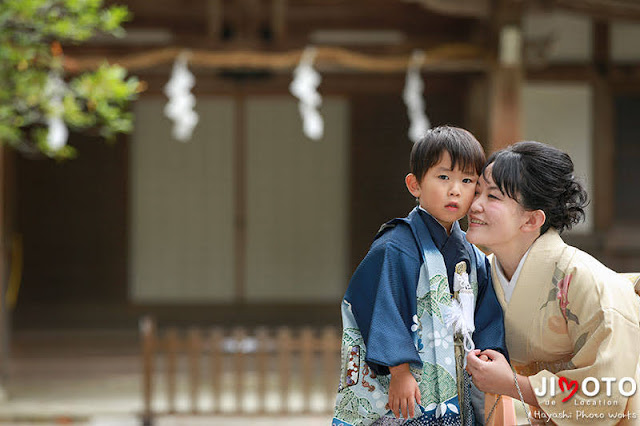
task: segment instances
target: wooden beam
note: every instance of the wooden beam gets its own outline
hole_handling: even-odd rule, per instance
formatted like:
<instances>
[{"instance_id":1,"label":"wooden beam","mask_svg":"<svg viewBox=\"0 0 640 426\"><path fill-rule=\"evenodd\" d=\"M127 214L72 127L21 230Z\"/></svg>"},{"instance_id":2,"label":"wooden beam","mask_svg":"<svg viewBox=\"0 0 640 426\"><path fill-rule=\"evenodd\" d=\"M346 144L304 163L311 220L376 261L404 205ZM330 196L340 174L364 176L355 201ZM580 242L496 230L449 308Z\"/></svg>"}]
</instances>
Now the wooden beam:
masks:
<instances>
[{"instance_id":1,"label":"wooden beam","mask_svg":"<svg viewBox=\"0 0 640 426\"><path fill-rule=\"evenodd\" d=\"M589 62L584 64L561 64L549 65L542 69L537 68L533 69L527 69L525 72L527 81L547 81L580 82L589 82L593 80L594 68Z\"/></svg>"},{"instance_id":2,"label":"wooden beam","mask_svg":"<svg viewBox=\"0 0 640 426\"><path fill-rule=\"evenodd\" d=\"M583 0L555 0L555 7L568 10L578 13L588 15L596 19L613 19L636 20L640 20L640 3L636 0L591 0L587 1Z\"/></svg>"},{"instance_id":3,"label":"wooden beam","mask_svg":"<svg viewBox=\"0 0 640 426\"><path fill-rule=\"evenodd\" d=\"M282 72L289 72L297 66L304 51L300 49L281 52L267 52L260 50L235 49L230 51L214 50L190 50L189 61L190 66L214 69L251 70ZM405 73L410 59L410 54L394 55L369 55L343 48L321 46L316 48L315 67L324 72L330 72L336 69L356 72ZM98 69L106 60L110 63L119 65L132 72L170 65L184 51L184 47L167 47L128 55L120 58L100 56L96 57L74 57L66 54L63 65L67 72L74 73ZM422 71L430 70L475 71L484 70L486 65L486 50L474 44L446 44L425 51L426 58L421 67Z\"/></svg>"},{"instance_id":4,"label":"wooden beam","mask_svg":"<svg viewBox=\"0 0 640 426\"><path fill-rule=\"evenodd\" d=\"M449 15L462 16L469 16L481 18L486 18L490 12L490 0L413 0L418 3L419 3L424 7L435 12Z\"/></svg>"}]
</instances>

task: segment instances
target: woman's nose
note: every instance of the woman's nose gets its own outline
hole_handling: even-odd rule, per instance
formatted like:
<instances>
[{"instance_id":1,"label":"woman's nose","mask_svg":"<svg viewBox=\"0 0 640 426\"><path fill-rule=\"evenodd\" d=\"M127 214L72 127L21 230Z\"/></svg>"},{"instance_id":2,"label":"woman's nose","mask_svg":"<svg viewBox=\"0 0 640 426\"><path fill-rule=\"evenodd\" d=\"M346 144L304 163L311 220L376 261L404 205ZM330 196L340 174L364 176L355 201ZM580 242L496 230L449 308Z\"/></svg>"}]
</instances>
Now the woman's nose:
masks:
<instances>
[{"instance_id":1,"label":"woman's nose","mask_svg":"<svg viewBox=\"0 0 640 426\"><path fill-rule=\"evenodd\" d=\"M470 211L473 212L479 212L483 210L483 207L479 197L477 197L472 203L470 207Z\"/></svg>"}]
</instances>

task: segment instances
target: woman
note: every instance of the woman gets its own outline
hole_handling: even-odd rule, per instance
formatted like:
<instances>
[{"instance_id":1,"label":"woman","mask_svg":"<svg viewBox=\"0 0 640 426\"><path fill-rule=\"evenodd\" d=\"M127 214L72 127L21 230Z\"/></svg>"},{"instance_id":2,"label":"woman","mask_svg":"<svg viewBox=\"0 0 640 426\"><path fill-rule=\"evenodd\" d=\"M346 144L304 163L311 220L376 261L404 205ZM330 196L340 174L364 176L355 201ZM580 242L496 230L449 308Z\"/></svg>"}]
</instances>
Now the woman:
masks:
<instances>
[{"instance_id":1,"label":"woman","mask_svg":"<svg viewBox=\"0 0 640 426\"><path fill-rule=\"evenodd\" d=\"M568 155L554 148L538 142L520 142L490 156L479 180L474 201L469 212L468 240L493 252L491 259L493 283L504 312L507 347L517 375L500 353L484 350L488 362L478 358L480 351L469 353L467 368L479 390L525 400L530 405L532 421L552 421L560 425L587 424L640 424L639 368L640 350L640 301L629 282L587 254L564 243L559 234L584 218L586 192L573 176L573 163Z\"/></svg>"}]
</instances>

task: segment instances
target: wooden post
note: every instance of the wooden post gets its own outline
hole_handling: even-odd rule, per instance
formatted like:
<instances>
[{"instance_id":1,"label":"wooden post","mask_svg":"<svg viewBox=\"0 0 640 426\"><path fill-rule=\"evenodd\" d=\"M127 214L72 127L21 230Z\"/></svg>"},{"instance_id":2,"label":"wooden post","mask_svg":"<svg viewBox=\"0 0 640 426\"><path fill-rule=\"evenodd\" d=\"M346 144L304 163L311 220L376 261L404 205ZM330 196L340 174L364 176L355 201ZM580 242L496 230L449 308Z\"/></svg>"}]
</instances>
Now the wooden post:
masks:
<instances>
[{"instance_id":1,"label":"wooden post","mask_svg":"<svg viewBox=\"0 0 640 426\"><path fill-rule=\"evenodd\" d=\"M281 42L285 39L286 33L286 0L272 0L271 21L271 27L273 34L273 38L276 43Z\"/></svg>"},{"instance_id":2,"label":"wooden post","mask_svg":"<svg viewBox=\"0 0 640 426\"><path fill-rule=\"evenodd\" d=\"M283 414L288 413L289 409L289 392L291 361L290 351L292 350L292 342L290 329L286 327L283 327L278 330L277 345L280 392L281 398L281 410Z\"/></svg>"},{"instance_id":3,"label":"wooden post","mask_svg":"<svg viewBox=\"0 0 640 426\"><path fill-rule=\"evenodd\" d=\"M176 383L177 361L177 354L179 346L177 330L174 328L170 328L166 334L166 371L167 393L168 412L173 415L176 411Z\"/></svg>"},{"instance_id":4,"label":"wooden post","mask_svg":"<svg viewBox=\"0 0 640 426\"><path fill-rule=\"evenodd\" d=\"M142 340L142 361L143 379L142 383L143 393L143 407L142 422L144 426L150 426L153 421L153 412L152 408L153 388L154 362L155 336L155 324L152 318L145 316L140 320L139 329Z\"/></svg>"},{"instance_id":5,"label":"wooden post","mask_svg":"<svg viewBox=\"0 0 640 426\"><path fill-rule=\"evenodd\" d=\"M224 10L222 0L207 0L208 24L208 34L209 38L217 43L220 41L222 33L222 27L224 15Z\"/></svg>"},{"instance_id":6,"label":"wooden post","mask_svg":"<svg viewBox=\"0 0 640 426\"><path fill-rule=\"evenodd\" d=\"M223 376L222 375L222 368L224 360L222 349L222 345L224 337L222 329L218 328L214 328L211 332L210 340L211 350L211 360L210 364L211 368L211 379L213 403L214 403L213 410L215 412L222 412L222 402L221 393Z\"/></svg>"},{"instance_id":7,"label":"wooden post","mask_svg":"<svg viewBox=\"0 0 640 426\"><path fill-rule=\"evenodd\" d=\"M191 403L191 412L195 415L198 411L198 402L200 383L200 365L202 350L202 341L200 333L198 329L193 328L189 330L188 337L189 367L189 391Z\"/></svg>"},{"instance_id":8,"label":"wooden post","mask_svg":"<svg viewBox=\"0 0 640 426\"><path fill-rule=\"evenodd\" d=\"M523 78L522 52L521 9L513 0L497 0L495 4L494 17L496 50L497 60L491 71L490 80L489 109L490 113L489 122L489 138L488 151L493 152L522 139L521 95Z\"/></svg>"},{"instance_id":9,"label":"wooden post","mask_svg":"<svg viewBox=\"0 0 640 426\"><path fill-rule=\"evenodd\" d=\"M235 287L234 296L236 304L241 304L245 302L246 282L247 258L247 189L247 139L246 130L247 126L245 105L246 101L243 93L241 87L238 87L238 93L235 97L234 123L235 125L235 142L233 146L234 172L234 223L235 229L234 252L235 263L234 265Z\"/></svg>"},{"instance_id":10,"label":"wooden post","mask_svg":"<svg viewBox=\"0 0 640 426\"><path fill-rule=\"evenodd\" d=\"M606 232L610 230L614 221L615 199L615 177L616 173L615 164L614 111L615 107L610 80L610 70L611 66L609 25L606 21L594 20L593 61L594 74L592 82L593 94L592 98L593 154L593 201L594 225L595 231Z\"/></svg>"},{"instance_id":11,"label":"wooden post","mask_svg":"<svg viewBox=\"0 0 640 426\"><path fill-rule=\"evenodd\" d=\"M336 396L337 390L336 380L338 379L338 371L336 368L336 361L340 358L341 342L336 334L335 327L326 327L323 331L322 342L324 381L324 388L328 407L332 410L334 401Z\"/></svg>"},{"instance_id":12,"label":"wooden post","mask_svg":"<svg viewBox=\"0 0 640 426\"><path fill-rule=\"evenodd\" d=\"M7 169L6 146L0 142L0 401L5 401L8 397L5 387L8 375L9 345L10 326L9 319L8 304L5 297L7 286L7 267L5 262L6 256L7 221L5 215L8 201L7 196Z\"/></svg>"},{"instance_id":13,"label":"wooden post","mask_svg":"<svg viewBox=\"0 0 640 426\"><path fill-rule=\"evenodd\" d=\"M233 370L235 385L235 398L236 402L235 405L237 414L245 410L243 408L244 397L245 365L244 343L246 336L245 328L239 327L233 331L233 340L234 338L236 352L234 354L235 365Z\"/></svg>"},{"instance_id":14,"label":"wooden post","mask_svg":"<svg viewBox=\"0 0 640 426\"><path fill-rule=\"evenodd\" d=\"M521 94L522 74L521 70L503 67L498 65L492 73L491 80L491 96L490 94L491 108L489 146L489 153L494 152L522 139L522 133L521 129L522 125L521 108Z\"/></svg>"},{"instance_id":15,"label":"wooden post","mask_svg":"<svg viewBox=\"0 0 640 426\"><path fill-rule=\"evenodd\" d=\"M302 328L300 339L300 349L301 369L300 373L302 380L303 412L308 413L311 411L311 392L313 372L314 372L312 361L315 350L314 346L315 340L313 330L308 327Z\"/></svg>"},{"instance_id":16,"label":"wooden post","mask_svg":"<svg viewBox=\"0 0 640 426\"><path fill-rule=\"evenodd\" d=\"M258 401L258 413L266 413L266 398L267 394L266 387L266 375L269 357L269 349L268 345L269 341L269 334L267 328L261 327L256 330L257 345L256 358L256 376L257 384L256 388Z\"/></svg>"}]
</instances>

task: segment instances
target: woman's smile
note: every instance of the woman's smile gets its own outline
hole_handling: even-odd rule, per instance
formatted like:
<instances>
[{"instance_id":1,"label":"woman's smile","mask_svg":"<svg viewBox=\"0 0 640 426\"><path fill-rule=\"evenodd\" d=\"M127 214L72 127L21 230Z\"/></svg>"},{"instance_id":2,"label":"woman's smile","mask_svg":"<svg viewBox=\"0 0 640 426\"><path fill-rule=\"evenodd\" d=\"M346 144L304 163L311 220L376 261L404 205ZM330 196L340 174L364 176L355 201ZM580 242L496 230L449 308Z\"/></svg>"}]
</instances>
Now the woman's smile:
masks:
<instances>
[{"instance_id":1,"label":"woman's smile","mask_svg":"<svg viewBox=\"0 0 640 426\"><path fill-rule=\"evenodd\" d=\"M469 216L469 226L476 226L487 225L487 223L483 221L472 216Z\"/></svg>"}]
</instances>

